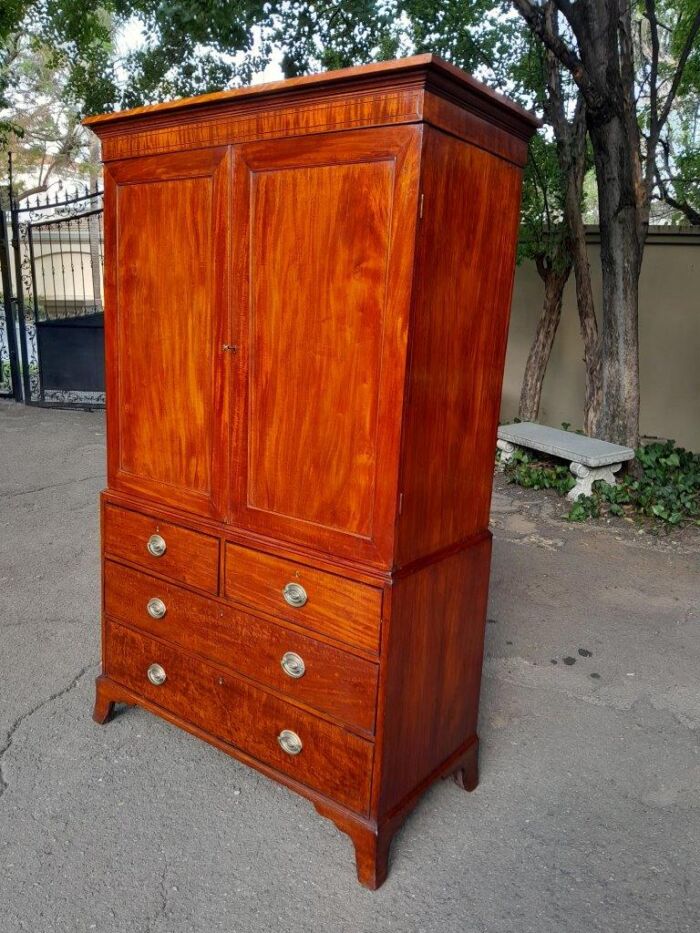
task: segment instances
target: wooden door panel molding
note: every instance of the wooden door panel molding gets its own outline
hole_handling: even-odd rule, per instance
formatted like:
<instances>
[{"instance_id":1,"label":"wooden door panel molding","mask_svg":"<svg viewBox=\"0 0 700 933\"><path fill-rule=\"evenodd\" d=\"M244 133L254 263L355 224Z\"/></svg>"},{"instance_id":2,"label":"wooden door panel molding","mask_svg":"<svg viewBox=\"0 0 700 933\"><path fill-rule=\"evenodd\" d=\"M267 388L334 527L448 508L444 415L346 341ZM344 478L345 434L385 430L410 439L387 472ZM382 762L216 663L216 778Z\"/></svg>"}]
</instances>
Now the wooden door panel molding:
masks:
<instances>
[{"instance_id":1,"label":"wooden door panel molding","mask_svg":"<svg viewBox=\"0 0 700 933\"><path fill-rule=\"evenodd\" d=\"M286 168L361 163L388 160L402 161L410 147L420 141L421 127L411 126L396 128L366 129L361 131L332 133L289 140L273 140L243 144L235 150L237 163L244 163L251 172L261 172Z\"/></svg>"},{"instance_id":2,"label":"wooden door panel molding","mask_svg":"<svg viewBox=\"0 0 700 933\"><path fill-rule=\"evenodd\" d=\"M229 147L221 146L216 148L177 152L166 155L145 156L107 164L103 170L119 187L130 184L143 184L157 181L185 179L200 177L211 177L215 174L229 154Z\"/></svg>"},{"instance_id":3,"label":"wooden door panel molding","mask_svg":"<svg viewBox=\"0 0 700 933\"><path fill-rule=\"evenodd\" d=\"M393 160L276 169L251 175L251 230L249 328L249 394L247 507L284 517L335 529L367 539L372 537L376 463L376 430L386 285L394 179ZM264 235L271 216L277 221L272 227L280 231L293 230L304 192L314 186L320 207L309 207L309 222L298 233L293 253L283 238ZM301 266L317 269L315 302L303 313L311 294L300 290L297 302L291 293ZM335 250L333 236L341 223L346 228L364 222L364 235ZM312 498L301 481L304 476L323 478ZM356 196L365 188L376 194L374 209ZM290 303L295 327L284 327L283 320ZM289 406L290 395L300 404ZM263 427L275 424L274 433Z\"/></svg>"},{"instance_id":4,"label":"wooden door panel molding","mask_svg":"<svg viewBox=\"0 0 700 933\"><path fill-rule=\"evenodd\" d=\"M412 126L398 131L373 130L301 140L254 143L237 148L234 172L234 220L239 246L234 257L234 300L239 331L232 460L231 518L248 529L385 565L391 562L401 412L421 130Z\"/></svg>"},{"instance_id":5,"label":"wooden door panel molding","mask_svg":"<svg viewBox=\"0 0 700 933\"><path fill-rule=\"evenodd\" d=\"M115 257L107 270L105 336L107 347L107 391L109 446L108 470L110 486L208 517L222 518L225 514L228 449L226 370L221 348L229 339L229 263L230 159L227 148L113 163L105 173L108 224L105 234L108 252Z\"/></svg>"}]
</instances>

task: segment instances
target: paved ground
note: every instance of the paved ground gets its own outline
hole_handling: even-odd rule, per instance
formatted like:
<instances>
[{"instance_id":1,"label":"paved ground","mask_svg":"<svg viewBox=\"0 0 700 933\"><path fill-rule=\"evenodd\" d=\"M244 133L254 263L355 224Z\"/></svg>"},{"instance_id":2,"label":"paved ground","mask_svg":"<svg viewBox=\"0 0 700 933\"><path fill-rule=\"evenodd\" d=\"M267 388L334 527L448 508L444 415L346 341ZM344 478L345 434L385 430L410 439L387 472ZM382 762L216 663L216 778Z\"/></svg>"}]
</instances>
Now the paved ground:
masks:
<instances>
[{"instance_id":1,"label":"paved ground","mask_svg":"<svg viewBox=\"0 0 700 933\"><path fill-rule=\"evenodd\" d=\"M632 530L587 529L558 522L550 501L500 487L494 501L495 547L482 704L482 784L469 797L448 781L435 786L395 841L389 882L374 895L355 885L350 843L303 800L148 714L131 709L103 729L91 722L92 679L98 669L98 537L96 499L103 482L104 422L99 414L52 412L0 406L0 931L144 933L302 933L559 933L696 932L700 926L700 690L700 559L698 549L651 541Z\"/></svg>"}]
</instances>

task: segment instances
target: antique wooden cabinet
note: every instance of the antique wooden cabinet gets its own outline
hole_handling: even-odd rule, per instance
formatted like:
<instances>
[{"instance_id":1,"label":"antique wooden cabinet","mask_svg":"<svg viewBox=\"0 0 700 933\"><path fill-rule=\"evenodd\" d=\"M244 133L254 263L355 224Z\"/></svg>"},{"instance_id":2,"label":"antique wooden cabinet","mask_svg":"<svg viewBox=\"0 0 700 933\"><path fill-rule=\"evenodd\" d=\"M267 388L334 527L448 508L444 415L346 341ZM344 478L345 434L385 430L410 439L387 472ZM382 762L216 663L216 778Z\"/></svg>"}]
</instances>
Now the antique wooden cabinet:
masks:
<instances>
[{"instance_id":1,"label":"antique wooden cabinet","mask_svg":"<svg viewBox=\"0 0 700 933\"><path fill-rule=\"evenodd\" d=\"M103 673L98 679L94 719L106 723L116 702L141 705L304 795L354 841L359 880L373 889L384 881L391 836L431 782L453 772L467 791L477 784L477 718L490 556L489 512L495 440L514 266L522 169L534 118L432 55L93 117L85 122L102 140L105 169L106 333L108 488L102 497Z\"/></svg>"}]
</instances>

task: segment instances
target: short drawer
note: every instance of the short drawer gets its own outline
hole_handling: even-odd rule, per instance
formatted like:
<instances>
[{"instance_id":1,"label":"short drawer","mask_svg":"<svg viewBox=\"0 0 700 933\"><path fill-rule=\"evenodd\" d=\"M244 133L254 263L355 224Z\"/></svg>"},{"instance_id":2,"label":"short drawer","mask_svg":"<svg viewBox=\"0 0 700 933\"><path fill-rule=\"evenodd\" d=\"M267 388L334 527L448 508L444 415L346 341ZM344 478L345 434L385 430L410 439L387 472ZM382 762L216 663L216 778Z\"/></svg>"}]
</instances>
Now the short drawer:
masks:
<instances>
[{"instance_id":1,"label":"short drawer","mask_svg":"<svg viewBox=\"0 0 700 933\"><path fill-rule=\"evenodd\" d=\"M110 561L104 561L104 608L107 615L229 667L300 702L326 713L348 724L370 732L374 729L378 674L378 665L270 622Z\"/></svg>"},{"instance_id":2,"label":"short drawer","mask_svg":"<svg viewBox=\"0 0 700 933\"><path fill-rule=\"evenodd\" d=\"M252 757L356 811L364 813L368 811L373 751L372 743L299 709L174 646L158 641L117 624L109 623L106 630L105 651L105 672L116 681L187 722L233 745ZM284 751L282 743L295 752L298 738L302 747L295 755ZM164 682L156 685L160 675Z\"/></svg>"},{"instance_id":3,"label":"short drawer","mask_svg":"<svg viewBox=\"0 0 700 933\"><path fill-rule=\"evenodd\" d=\"M218 588L219 542L217 538L107 504L103 513L103 542L105 554L130 561L172 579L215 594Z\"/></svg>"},{"instance_id":4,"label":"short drawer","mask_svg":"<svg viewBox=\"0 0 700 933\"><path fill-rule=\"evenodd\" d=\"M320 632L344 642L377 653L379 649L382 597L381 589L365 585L294 562L228 543L226 547L225 572L225 594L227 598L291 621L308 629Z\"/></svg>"}]
</instances>

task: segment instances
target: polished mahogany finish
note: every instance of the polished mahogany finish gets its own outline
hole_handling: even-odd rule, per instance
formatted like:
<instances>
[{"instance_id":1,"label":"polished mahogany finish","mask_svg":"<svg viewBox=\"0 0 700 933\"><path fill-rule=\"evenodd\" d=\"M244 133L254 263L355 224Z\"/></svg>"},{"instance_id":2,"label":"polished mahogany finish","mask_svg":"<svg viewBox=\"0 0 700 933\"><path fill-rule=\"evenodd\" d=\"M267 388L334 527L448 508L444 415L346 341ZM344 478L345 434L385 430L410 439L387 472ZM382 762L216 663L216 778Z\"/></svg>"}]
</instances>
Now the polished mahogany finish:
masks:
<instances>
[{"instance_id":1,"label":"polished mahogany finish","mask_svg":"<svg viewBox=\"0 0 700 933\"><path fill-rule=\"evenodd\" d=\"M305 635L298 630L201 595L169 582L108 560L104 566L104 609L109 617L217 662L285 696L289 700L320 711L347 725L370 734L374 731L378 677L378 664ZM291 655L301 660L301 674L285 658Z\"/></svg>"},{"instance_id":2,"label":"polished mahogany finish","mask_svg":"<svg viewBox=\"0 0 700 933\"><path fill-rule=\"evenodd\" d=\"M215 362L228 337L229 279L226 273L229 257L230 151L225 148L108 164L105 169L105 212L112 222L105 225L106 281L111 310L105 318L105 337L110 362L106 368L109 415L108 469L111 487L206 516L223 518L226 510L227 440L226 370ZM187 437L183 439L182 422L187 418Z\"/></svg>"},{"instance_id":3,"label":"polished mahogany finish","mask_svg":"<svg viewBox=\"0 0 700 933\"><path fill-rule=\"evenodd\" d=\"M103 674L98 678L94 719L106 723L116 703L139 704L302 794L353 840L359 881L374 889L385 880L392 836L428 786L451 773L467 791L478 785L477 719L490 555L488 521L494 448L514 266L522 169L534 118L432 55L105 115L86 121L102 139L105 171L108 489L103 495Z\"/></svg>"},{"instance_id":4,"label":"polished mahogany finish","mask_svg":"<svg viewBox=\"0 0 700 933\"><path fill-rule=\"evenodd\" d=\"M400 127L246 145L236 148L233 221L239 247L234 253L235 306L240 309L236 342L241 346L237 360L234 399L247 411L233 435L231 520L253 531L387 567L392 562L401 421L395 408L403 393L405 351L411 293L422 128Z\"/></svg>"},{"instance_id":5,"label":"polished mahogany finish","mask_svg":"<svg viewBox=\"0 0 700 933\"><path fill-rule=\"evenodd\" d=\"M359 583L343 577L322 572L315 568L229 543L225 549L224 595L230 599L256 609L265 611L288 621L375 654L379 654L382 601L382 590ZM302 605L293 605L285 599L285 590L290 585L303 588L306 599Z\"/></svg>"},{"instance_id":6,"label":"polished mahogany finish","mask_svg":"<svg viewBox=\"0 0 700 933\"><path fill-rule=\"evenodd\" d=\"M102 517L103 548L106 555L111 556L135 563L164 576L192 587L214 593L218 593L219 567L219 539L209 534L203 534L155 517L106 505ZM159 549L153 541L154 537L162 539L163 553L158 553Z\"/></svg>"},{"instance_id":7,"label":"polished mahogany finish","mask_svg":"<svg viewBox=\"0 0 700 933\"><path fill-rule=\"evenodd\" d=\"M164 641L147 637L126 627L108 621L105 644L105 666L111 677L173 713L218 736L264 763L327 795L352 811L366 813L368 808L374 748L371 742L283 700L220 668L176 648ZM302 747L300 754L287 754L277 739L286 730L300 736ZM157 686L149 679L148 672L153 665L161 665L166 680Z\"/></svg>"}]
</instances>

